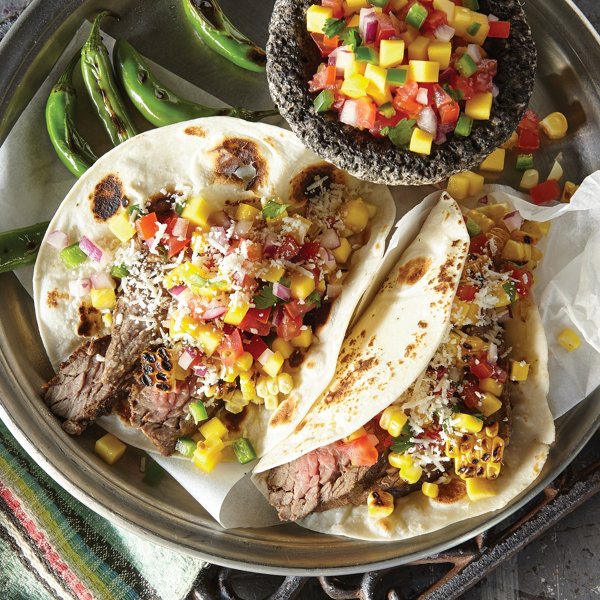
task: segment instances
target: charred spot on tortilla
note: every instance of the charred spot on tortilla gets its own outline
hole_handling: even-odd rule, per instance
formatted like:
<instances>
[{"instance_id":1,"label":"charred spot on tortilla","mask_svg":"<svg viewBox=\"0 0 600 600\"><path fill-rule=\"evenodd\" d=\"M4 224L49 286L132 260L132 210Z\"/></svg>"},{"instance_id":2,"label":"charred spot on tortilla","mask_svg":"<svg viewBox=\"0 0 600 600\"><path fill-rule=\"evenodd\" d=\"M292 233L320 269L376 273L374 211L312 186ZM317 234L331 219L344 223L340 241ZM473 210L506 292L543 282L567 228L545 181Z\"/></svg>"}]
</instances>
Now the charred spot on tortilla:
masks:
<instances>
[{"instance_id":1,"label":"charred spot on tortilla","mask_svg":"<svg viewBox=\"0 0 600 600\"><path fill-rule=\"evenodd\" d=\"M47 297L47 305L51 308L57 308L61 301L68 301L70 297L68 293L64 292L61 292L56 288L48 292Z\"/></svg>"},{"instance_id":2,"label":"charred spot on tortilla","mask_svg":"<svg viewBox=\"0 0 600 600\"><path fill-rule=\"evenodd\" d=\"M424 276L432 261L429 257L423 257L421 256L410 260L408 262L401 266L398 272L397 281L400 284L415 285Z\"/></svg>"},{"instance_id":3,"label":"charred spot on tortilla","mask_svg":"<svg viewBox=\"0 0 600 600\"><path fill-rule=\"evenodd\" d=\"M427 328L428 327L428 323L424 321L419 321L418 324L419 327L423 329Z\"/></svg>"},{"instance_id":4,"label":"charred spot on tortilla","mask_svg":"<svg viewBox=\"0 0 600 600\"><path fill-rule=\"evenodd\" d=\"M439 272L436 279L437 283L433 289L441 294L444 294L454 287L454 278L451 272L454 267L454 258L448 258L444 264L440 267Z\"/></svg>"},{"instance_id":5,"label":"charred spot on tortilla","mask_svg":"<svg viewBox=\"0 0 600 600\"><path fill-rule=\"evenodd\" d=\"M458 501L466 495L466 485L461 479L452 479L449 483L440 485L439 488L439 494L436 500L441 503L446 504L452 504Z\"/></svg>"},{"instance_id":6,"label":"charred spot on tortilla","mask_svg":"<svg viewBox=\"0 0 600 600\"><path fill-rule=\"evenodd\" d=\"M293 418L295 412L296 402L292 397L288 397L281 403L272 417L270 421L271 425L275 426L279 426L287 424L291 422ZM297 427L303 426L302 423Z\"/></svg>"},{"instance_id":7,"label":"charred spot on tortilla","mask_svg":"<svg viewBox=\"0 0 600 600\"><path fill-rule=\"evenodd\" d=\"M334 184L344 185L344 177L342 172L329 163L323 162L306 168L295 175L290 182L291 188L291 193L290 200L295 205L304 205L305 203L322 195L323 191L329 191Z\"/></svg>"},{"instance_id":8,"label":"charred spot on tortilla","mask_svg":"<svg viewBox=\"0 0 600 600\"><path fill-rule=\"evenodd\" d=\"M304 323L312 328L313 332L318 333L318 331L326 325L331 311L332 303L322 303L321 305L307 313L305 317Z\"/></svg>"},{"instance_id":9,"label":"charred spot on tortilla","mask_svg":"<svg viewBox=\"0 0 600 600\"><path fill-rule=\"evenodd\" d=\"M233 137L224 140L220 146L216 147L213 151L216 155L215 162L215 171L218 180L228 183L234 183L243 186L245 190L255 191L266 183L268 175L267 162L261 153L257 144L253 140ZM245 166L250 172L247 177L239 172Z\"/></svg>"},{"instance_id":10,"label":"charred spot on tortilla","mask_svg":"<svg viewBox=\"0 0 600 600\"><path fill-rule=\"evenodd\" d=\"M85 337L91 337L98 334L101 328L101 315L98 309L88 304L84 303L78 307L79 320L76 331L78 336Z\"/></svg>"},{"instance_id":11,"label":"charred spot on tortilla","mask_svg":"<svg viewBox=\"0 0 600 600\"><path fill-rule=\"evenodd\" d=\"M356 387L361 378L362 373L378 365L379 363L377 357L373 356L369 358L362 358L356 361L354 369L345 375L344 379L341 379L339 385L333 386L327 394L324 400L324 404L330 404L336 402L339 398L343 397L349 392L356 391Z\"/></svg>"},{"instance_id":12,"label":"charred spot on tortilla","mask_svg":"<svg viewBox=\"0 0 600 600\"><path fill-rule=\"evenodd\" d=\"M176 201L181 194L167 189L166 192L160 192L151 196L149 199L147 206L148 212L154 212L158 216L165 216L174 210Z\"/></svg>"},{"instance_id":13,"label":"charred spot on tortilla","mask_svg":"<svg viewBox=\"0 0 600 600\"><path fill-rule=\"evenodd\" d=\"M415 350L415 346L414 344L410 344L406 347L404 355L405 358L414 358L416 355Z\"/></svg>"},{"instance_id":14,"label":"charred spot on tortilla","mask_svg":"<svg viewBox=\"0 0 600 600\"><path fill-rule=\"evenodd\" d=\"M288 360L290 367L294 368L298 368L302 363L304 358L304 354L298 349L296 349L292 354Z\"/></svg>"},{"instance_id":15,"label":"charred spot on tortilla","mask_svg":"<svg viewBox=\"0 0 600 600\"><path fill-rule=\"evenodd\" d=\"M99 221L106 221L116 213L125 199L123 184L118 176L113 174L109 174L98 183L90 197L94 218Z\"/></svg>"},{"instance_id":16,"label":"charred spot on tortilla","mask_svg":"<svg viewBox=\"0 0 600 600\"><path fill-rule=\"evenodd\" d=\"M188 126L183 132L187 135L199 137L205 137L206 135L206 131L202 128L198 126Z\"/></svg>"}]
</instances>

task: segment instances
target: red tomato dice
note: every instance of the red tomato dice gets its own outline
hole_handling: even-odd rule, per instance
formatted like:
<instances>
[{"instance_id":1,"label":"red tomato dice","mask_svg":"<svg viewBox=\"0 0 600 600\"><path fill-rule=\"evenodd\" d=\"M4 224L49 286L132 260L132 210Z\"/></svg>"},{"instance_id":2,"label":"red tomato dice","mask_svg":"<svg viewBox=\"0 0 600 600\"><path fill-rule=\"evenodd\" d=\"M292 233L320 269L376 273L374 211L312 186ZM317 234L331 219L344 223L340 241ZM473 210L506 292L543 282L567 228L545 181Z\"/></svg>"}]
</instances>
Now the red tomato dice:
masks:
<instances>
[{"instance_id":1,"label":"red tomato dice","mask_svg":"<svg viewBox=\"0 0 600 600\"><path fill-rule=\"evenodd\" d=\"M225 334L218 349L219 355L223 364L226 366L233 366L235 362L243 353L244 349L240 332L236 327L230 334Z\"/></svg>"},{"instance_id":2,"label":"red tomato dice","mask_svg":"<svg viewBox=\"0 0 600 600\"><path fill-rule=\"evenodd\" d=\"M287 341L288 341L300 335L302 324L302 318L301 316L294 318L290 317L289 314L284 314L281 323L277 327L277 336Z\"/></svg>"},{"instance_id":3,"label":"red tomato dice","mask_svg":"<svg viewBox=\"0 0 600 600\"><path fill-rule=\"evenodd\" d=\"M488 38L494 38L507 39L510 35L511 25L509 21L489 21L489 27Z\"/></svg>"},{"instance_id":4,"label":"red tomato dice","mask_svg":"<svg viewBox=\"0 0 600 600\"><path fill-rule=\"evenodd\" d=\"M479 290L475 285L459 284L457 292L457 297L461 300L466 302L470 302L474 300L476 295Z\"/></svg>"}]
</instances>

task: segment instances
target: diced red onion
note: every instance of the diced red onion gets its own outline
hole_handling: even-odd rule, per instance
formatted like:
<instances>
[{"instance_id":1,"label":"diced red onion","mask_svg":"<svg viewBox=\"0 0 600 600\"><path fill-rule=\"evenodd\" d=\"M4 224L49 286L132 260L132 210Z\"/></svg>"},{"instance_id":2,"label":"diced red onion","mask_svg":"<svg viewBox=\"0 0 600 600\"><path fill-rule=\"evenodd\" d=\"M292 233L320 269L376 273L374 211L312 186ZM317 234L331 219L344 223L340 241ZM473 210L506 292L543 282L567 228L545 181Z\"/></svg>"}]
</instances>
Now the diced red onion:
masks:
<instances>
[{"instance_id":1,"label":"diced red onion","mask_svg":"<svg viewBox=\"0 0 600 600\"><path fill-rule=\"evenodd\" d=\"M175 297L177 297L183 292L187 289L187 286L182 284L183 285L178 285L173 287L168 290L171 295Z\"/></svg>"},{"instance_id":2,"label":"diced red onion","mask_svg":"<svg viewBox=\"0 0 600 600\"><path fill-rule=\"evenodd\" d=\"M68 238L67 234L59 230L55 230L48 235L46 242L55 248L61 250L68 246Z\"/></svg>"},{"instance_id":3,"label":"diced red onion","mask_svg":"<svg viewBox=\"0 0 600 600\"><path fill-rule=\"evenodd\" d=\"M89 257L96 262L100 262L102 260L103 252L101 248L100 248L85 236L82 236L79 245L80 249Z\"/></svg>"},{"instance_id":4,"label":"diced red onion","mask_svg":"<svg viewBox=\"0 0 600 600\"><path fill-rule=\"evenodd\" d=\"M498 349L496 344L494 343L490 343L489 348L487 354L487 359L490 364L496 364L496 363L498 359Z\"/></svg>"},{"instance_id":5,"label":"diced red onion","mask_svg":"<svg viewBox=\"0 0 600 600\"><path fill-rule=\"evenodd\" d=\"M114 288L116 287L114 279L106 272L101 272L97 273L93 273L90 277L92 285L94 289L103 289Z\"/></svg>"},{"instance_id":6,"label":"diced red onion","mask_svg":"<svg viewBox=\"0 0 600 600\"><path fill-rule=\"evenodd\" d=\"M263 248L263 255L266 257L270 257L274 256L279 246L275 243L277 239L275 233L269 232L266 237Z\"/></svg>"},{"instance_id":7,"label":"diced red onion","mask_svg":"<svg viewBox=\"0 0 600 600\"><path fill-rule=\"evenodd\" d=\"M500 91L498 86L497 85L493 83L492 86L492 94L493 98L495 98L499 95Z\"/></svg>"},{"instance_id":8,"label":"diced red onion","mask_svg":"<svg viewBox=\"0 0 600 600\"><path fill-rule=\"evenodd\" d=\"M485 195L480 198L479 197L478 203L483 205L487 205L489 204L489 200L487 195Z\"/></svg>"},{"instance_id":9,"label":"diced red onion","mask_svg":"<svg viewBox=\"0 0 600 600\"><path fill-rule=\"evenodd\" d=\"M329 273L337 268L337 263L332 253L327 249L322 246L319 250L319 256L323 262L323 266Z\"/></svg>"},{"instance_id":10,"label":"diced red onion","mask_svg":"<svg viewBox=\"0 0 600 600\"><path fill-rule=\"evenodd\" d=\"M253 164L245 165L239 167L234 171L233 175L239 179L245 182L249 182L253 180L257 175L257 171Z\"/></svg>"},{"instance_id":11,"label":"diced red onion","mask_svg":"<svg viewBox=\"0 0 600 600\"><path fill-rule=\"evenodd\" d=\"M420 113L418 117L417 124L420 129L429 133L433 136L437 136L437 127L438 121L434 111L432 107L426 106Z\"/></svg>"},{"instance_id":12,"label":"diced red onion","mask_svg":"<svg viewBox=\"0 0 600 600\"><path fill-rule=\"evenodd\" d=\"M332 300L338 297L341 293L343 289L343 288L342 284L330 284L327 286L326 293L326 297L331 300Z\"/></svg>"},{"instance_id":13,"label":"diced red onion","mask_svg":"<svg viewBox=\"0 0 600 600\"><path fill-rule=\"evenodd\" d=\"M340 245L340 240L338 235L336 231L332 228L327 228L321 237L320 242L323 247L327 249L337 249Z\"/></svg>"},{"instance_id":14,"label":"diced red onion","mask_svg":"<svg viewBox=\"0 0 600 600\"><path fill-rule=\"evenodd\" d=\"M479 48L476 44L468 44L466 53L471 57L476 64L477 64L481 61L482 57L481 52Z\"/></svg>"},{"instance_id":15,"label":"diced red onion","mask_svg":"<svg viewBox=\"0 0 600 600\"><path fill-rule=\"evenodd\" d=\"M447 140L447 136L445 132L444 132L442 128L438 127L436 133L436 137L434 141L435 144L438 145L445 143Z\"/></svg>"},{"instance_id":16,"label":"diced red onion","mask_svg":"<svg viewBox=\"0 0 600 600\"><path fill-rule=\"evenodd\" d=\"M186 219L178 218L173 228L172 233L175 237L183 239L187 237L189 223Z\"/></svg>"},{"instance_id":17,"label":"diced red onion","mask_svg":"<svg viewBox=\"0 0 600 600\"><path fill-rule=\"evenodd\" d=\"M214 247L222 253L226 253L228 249L229 245L229 241L227 237L225 229L222 227L211 227L208 237L208 241L210 245Z\"/></svg>"},{"instance_id":18,"label":"diced red onion","mask_svg":"<svg viewBox=\"0 0 600 600\"><path fill-rule=\"evenodd\" d=\"M203 365L192 366L193 373L197 376L200 377L205 377L208 371L207 367Z\"/></svg>"},{"instance_id":19,"label":"diced red onion","mask_svg":"<svg viewBox=\"0 0 600 600\"><path fill-rule=\"evenodd\" d=\"M272 325L276 327L280 325L283 319L284 315L284 310L282 306L281 305L277 305L274 309L272 315Z\"/></svg>"},{"instance_id":20,"label":"diced red onion","mask_svg":"<svg viewBox=\"0 0 600 600\"><path fill-rule=\"evenodd\" d=\"M511 232L515 230L519 230L523 223L523 219L519 212L515 210L515 211L509 213L503 217L503 221L509 232Z\"/></svg>"},{"instance_id":21,"label":"diced red onion","mask_svg":"<svg viewBox=\"0 0 600 600\"><path fill-rule=\"evenodd\" d=\"M434 31L434 35L437 40L444 42L450 42L454 37L455 33L455 29L447 25L441 25Z\"/></svg>"},{"instance_id":22,"label":"diced red onion","mask_svg":"<svg viewBox=\"0 0 600 600\"><path fill-rule=\"evenodd\" d=\"M286 301L291 298L291 289L286 286L277 282L273 284L273 295L282 300Z\"/></svg>"},{"instance_id":23,"label":"diced red onion","mask_svg":"<svg viewBox=\"0 0 600 600\"><path fill-rule=\"evenodd\" d=\"M189 369L199 356L198 351L193 348L186 348L179 358L178 363L181 368L185 370Z\"/></svg>"},{"instance_id":24,"label":"diced red onion","mask_svg":"<svg viewBox=\"0 0 600 600\"><path fill-rule=\"evenodd\" d=\"M266 364L271 357L274 353L271 349L267 348L263 352L258 358L258 362L262 365Z\"/></svg>"},{"instance_id":25,"label":"diced red onion","mask_svg":"<svg viewBox=\"0 0 600 600\"><path fill-rule=\"evenodd\" d=\"M244 237L248 234L252 227L253 223L250 221L240 221L236 223L234 229L234 233L239 237Z\"/></svg>"},{"instance_id":26,"label":"diced red onion","mask_svg":"<svg viewBox=\"0 0 600 600\"><path fill-rule=\"evenodd\" d=\"M228 310L228 308L224 306L214 306L216 307L211 307L205 310L202 316L202 320L210 320L218 318L224 315Z\"/></svg>"},{"instance_id":27,"label":"diced red onion","mask_svg":"<svg viewBox=\"0 0 600 600\"><path fill-rule=\"evenodd\" d=\"M496 16L492 14L489 14L488 17L488 21L492 22L493 21L499 21L499 18Z\"/></svg>"},{"instance_id":28,"label":"diced red onion","mask_svg":"<svg viewBox=\"0 0 600 600\"><path fill-rule=\"evenodd\" d=\"M359 33L362 39L365 44L375 41L377 32L378 23L374 8L361 8L359 18Z\"/></svg>"},{"instance_id":29,"label":"diced red onion","mask_svg":"<svg viewBox=\"0 0 600 600\"><path fill-rule=\"evenodd\" d=\"M373 20L370 20L366 22L364 27L365 35L364 37L365 43L371 43L375 42L377 35L378 28L378 24L377 19Z\"/></svg>"},{"instance_id":30,"label":"diced red onion","mask_svg":"<svg viewBox=\"0 0 600 600\"><path fill-rule=\"evenodd\" d=\"M421 104L424 105L428 105L429 103L429 94L427 89L422 87L418 90L416 97L416 101Z\"/></svg>"},{"instance_id":31,"label":"diced red onion","mask_svg":"<svg viewBox=\"0 0 600 600\"><path fill-rule=\"evenodd\" d=\"M353 126L358 126L358 101L349 99L345 101L339 116L339 120L344 123Z\"/></svg>"},{"instance_id":32,"label":"diced red onion","mask_svg":"<svg viewBox=\"0 0 600 600\"><path fill-rule=\"evenodd\" d=\"M69 293L71 297L75 298L79 298L85 296L89 294L91 289L91 280L88 278L84 278L69 282Z\"/></svg>"}]
</instances>

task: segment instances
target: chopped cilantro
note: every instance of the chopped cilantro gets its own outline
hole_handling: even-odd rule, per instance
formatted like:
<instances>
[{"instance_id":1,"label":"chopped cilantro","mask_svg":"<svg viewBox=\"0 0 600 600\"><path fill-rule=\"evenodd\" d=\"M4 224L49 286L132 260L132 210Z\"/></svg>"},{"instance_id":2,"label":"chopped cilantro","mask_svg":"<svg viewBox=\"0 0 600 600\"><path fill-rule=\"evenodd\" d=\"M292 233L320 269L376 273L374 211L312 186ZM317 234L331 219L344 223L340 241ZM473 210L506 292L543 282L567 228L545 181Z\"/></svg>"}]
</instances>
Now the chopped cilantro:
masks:
<instances>
[{"instance_id":1,"label":"chopped cilantro","mask_svg":"<svg viewBox=\"0 0 600 600\"><path fill-rule=\"evenodd\" d=\"M320 292L316 290L313 291L313 292L306 297L305 302L308 304L316 304L318 308L319 307L321 306L321 301L322 301Z\"/></svg>"},{"instance_id":2,"label":"chopped cilantro","mask_svg":"<svg viewBox=\"0 0 600 600\"><path fill-rule=\"evenodd\" d=\"M400 436L393 438L393 443L390 449L394 452L402 454L406 452L410 448L414 446L414 442L409 441L412 436L413 438L413 433L408 423L406 423L401 431Z\"/></svg>"},{"instance_id":3,"label":"chopped cilantro","mask_svg":"<svg viewBox=\"0 0 600 600\"><path fill-rule=\"evenodd\" d=\"M362 40L358 31L358 29L353 27L354 28L348 28L342 32L340 38L344 46L350 46L353 51L362 44Z\"/></svg>"},{"instance_id":4,"label":"chopped cilantro","mask_svg":"<svg viewBox=\"0 0 600 600\"><path fill-rule=\"evenodd\" d=\"M265 309L276 305L281 300L273 294L273 284L269 283L262 288L260 290L254 297L253 302L256 308L261 309Z\"/></svg>"},{"instance_id":5,"label":"chopped cilantro","mask_svg":"<svg viewBox=\"0 0 600 600\"><path fill-rule=\"evenodd\" d=\"M332 38L341 33L345 29L346 23L345 19L327 18L322 30L323 32L328 38Z\"/></svg>"},{"instance_id":6,"label":"chopped cilantro","mask_svg":"<svg viewBox=\"0 0 600 600\"><path fill-rule=\"evenodd\" d=\"M263 217L266 219L276 219L282 215L286 211L289 206L288 204L280 204L274 201L269 201L262 210Z\"/></svg>"},{"instance_id":7,"label":"chopped cilantro","mask_svg":"<svg viewBox=\"0 0 600 600\"><path fill-rule=\"evenodd\" d=\"M409 144L413 133L413 130L416 124L416 120L403 118L396 126L388 128L387 135L394 145L401 147Z\"/></svg>"}]
</instances>

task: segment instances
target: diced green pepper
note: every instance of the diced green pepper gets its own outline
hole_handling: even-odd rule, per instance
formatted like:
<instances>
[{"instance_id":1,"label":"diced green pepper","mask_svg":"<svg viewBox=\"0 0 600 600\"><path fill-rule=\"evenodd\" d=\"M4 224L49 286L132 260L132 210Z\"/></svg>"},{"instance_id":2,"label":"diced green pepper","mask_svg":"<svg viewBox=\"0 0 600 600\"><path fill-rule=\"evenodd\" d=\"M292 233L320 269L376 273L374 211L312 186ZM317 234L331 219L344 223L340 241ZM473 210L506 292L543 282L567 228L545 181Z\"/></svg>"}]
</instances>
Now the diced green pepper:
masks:
<instances>
[{"instance_id":1,"label":"diced green pepper","mask_svg":"<svg viewBox=\"0 0 600 600\"><path fill-rule=\"evenodd\" d=\"M504 283L502 287L506 293L511 303L515 302L517 298L517 293L516 286L515 282L511 281L507 281L509 282Z\"/></svg>"},{"instance_id":2,"label":"diced green pepper","mask_svg":"<svg viewBox=\"0 0 600 600\"><path fill-rule=\"evenodd\" d=\"M146 460L146 464L144 474L142 481L148 485L152 486L156 486L159 484L165 473L165 470L155 461L147 457Z\"/></svg>"},{"instance_id":3,"label":"diced green pepper","mask_svg":"<svg viewBox=\"0 0 600 600\"><path fill-rule=\"evenodd\" d=\"M138 213L140 212L140 208L139 205L135 204L130 204L127 206L127 210L128 214Z\"/></svg>"},{"instance_id":4,"label":"diced green pepper","mask_svg":"<svg viewBox=\"0 0 600 600\"><path fill-rule=\"evenodd\" d=\"M313 104L316 112L325 112L331 109L334 102L334 93L330 90L322 90L314 100Z\"/></svg>"},{"instance_id":5,"label":"diced green pepper","mask_svg":"<svg viewBox=\"0 0 600 600\"><path fill-rule=\"evenodd\" d=\"M206 409L202 401L198 400L189 404L188 409L195 423L198 423L207 419L208 417Z\"/></svg>"},{"instance_id":6,"label":"diced green pepper","mask_svg":"<svg viewBox=\"0 0 600 600\"><path fill-rule=\"evenodd\" d=\"M390 118L396 115L396 111L393 106L390 102L383 104L379 107L378 112L382 115L387 118Z\"/></svg>"},{"instance_id":7,"label":"diced green pepper","mask_svg":"<svg viewBox=\"0 0 600 600\"><path fill-rule=\"evenodd\" d=\"M532 169L534 165L534 161L533 154L519 154L517 157L516 165L516 169L524 171L528 169Z\"/></svg>"},{"instance_id":8,"label":"diced green pepper","mask_svg":"<svg viewBox=\"0 0 600 600\"><path fill-rule=\"evenodd\" d=\"M185 437L177 439L175 450L181 454L186 457L191 458L197 446L197 444L193 439Z\"/></svg>"},{"instance_id":9,"label":"diced green pepper","mask_svg":"<svg viewBox=\"0 0 600 600\"><path fill-rule=\"evenodd\" d=\"M116 278L117 279L121 279L127 276L129 273L128 269L123 265L114 265L111 269L110 273L112 277Z\"/></svg>"},{"instance_id":10,"label":"diced green pepper","mask_svg":"<svg viewBox=\"0 0 600 600\"><path fill-rule=\"evenodd\" d=\"M407 24L417 29L421 28L428 16L428 12L426 8L419 3L417 2L412 5L407 14L405 19Z\"/></svg>"},{"instance_id":11,"label":"diced green pepper","mask_svg":"<svg viewBox=\"0 0 600 600\"><path fill-rule=\"evenodd\" d=\"M86 261L88 257L79 246L79 242L76 242L60 251L59 255L64 264L67 268L72 269L76 267Z\"/></svg>"},{"instance_id":12,"label":"diced green pepper","mask_svg":"<svg viewBox=\"0 0 600 600\"><path fill-rule=\"evenodd\" d=\"M462 4L463 6L464 7L474 11L478 11L480 7L479 4L478 0L463 0Z\"/></svg>"},{"instance_id":13,"label":"diced green pepper","mask_svg":"<svg viewBox=\"0 0 600 600\"><path fill-rule=\"evenodd\" d=\"M377 65L379 64L379 56L377 52L373 48L366 46L359 46L355 51L355 55L356 61L361 62L365 62Z\"/></svg>"},{"instance_id":14,"label":"diced green pepper","mask_svg":"<svg viewBox=\"0 0 600 600\"><path fill-rule=\"evenodd\" d=\"M251 462L257 458L256 453L250 441L246 438L239 438L233 442L232 447L237 459L241 464L245 464Z\"/></svg>"},{"instance_id":15,"label":"diced green pepper","mask_svg":"<svg viewBox=\"0 0 600 600\"><path fill-rule=\"evenodd\" d=\"M452 88L449 84L445 83L441 86L451 98L456 101L460 101L463 100L464 95L462 91L460 89L456 89Z\"/></svg>"},{"instance_id":16,"label":"diced green pepper","mask_svg":"<svg viewBox=\"0 0 600 600\"><path fill-rule=\"evenodd\" d=\"M388 0L369 0L369 3L373 6L379 7L381 8L385 7L388 3Z\"/></svg>"},{"instance_id":17,"label":"diced green pepper","mask_svg":"<svg viewBox=\"0 0 600 600\"><path fill-rule=\"evenodd\" d=\"M408 72L407 69L393 68L389 68L388 71L386 80L388 84L393 85L404 85L407 80L407 76Z\"/></svg>"},{"instance_id":18,"label":"diced green pepper","mask_svg":"<svg viewBox=\"0 0 600 600\"><path fill-rule=\"evenodd\" d=\"M461 75L465 77L469 77L474 74L477 70L477 66L475 62L469 54L465 53L457 60L455 64L457 69Z\"/></svg>"},{"instance_id":19,"label":"diced green pepper","mask_svg":"<svg viewBox=\"0 0 600 600\"><path fill-rule=\"evenodd\" d=\"M461 113L457 122L455 130L455 134L464 137L468 137L471 133L473 123L473 119L465 114Z\"/></svg>"},{"instance_id":20,"label":"diced green pepper","mask_svg":"<svg viewBox=\"0 0 600 600\"><path fill-rule=\"evenodd\" d=\"M481 27L481 23L475 22L470 25L467 29L467 33L471 36L476 36Z\"/></svg>"},{"instance_id":21,"label":"diced green pepper","mask_svg":"<svg viewBox=\"0 0 600 600\"><path fill-rule=\"evenodd\" d=\"M480 234L481 233L481 229L478 223L473 220L470 216L467 220L467 224L466 224L468 232L470 236L470 237L474 237Z\"/></svg>"}]
</instances>

